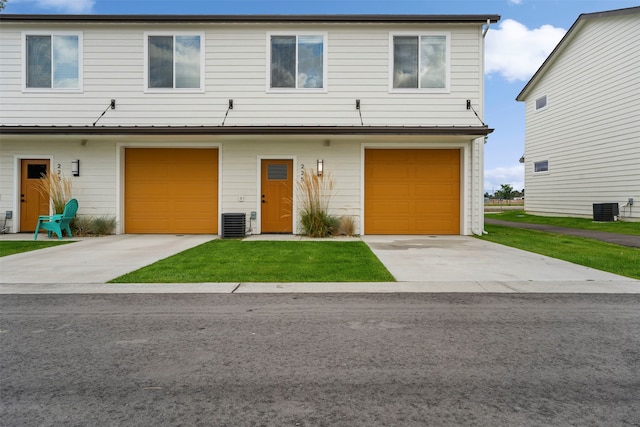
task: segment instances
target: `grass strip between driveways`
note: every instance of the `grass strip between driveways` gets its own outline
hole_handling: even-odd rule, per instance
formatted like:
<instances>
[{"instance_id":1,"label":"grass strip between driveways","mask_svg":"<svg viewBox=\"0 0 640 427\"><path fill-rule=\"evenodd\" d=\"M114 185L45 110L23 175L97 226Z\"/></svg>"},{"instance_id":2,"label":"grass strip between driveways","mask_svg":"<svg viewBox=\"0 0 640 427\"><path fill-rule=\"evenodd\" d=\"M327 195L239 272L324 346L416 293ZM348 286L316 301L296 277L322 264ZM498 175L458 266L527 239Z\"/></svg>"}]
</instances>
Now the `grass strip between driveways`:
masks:
<instances>
[{"instance_id":1,"label":"grass strip between driveways","mask_svg":"<svg viewBox=\"0 0 640 427\"><path fill-rule=\"evenodd\" d=\"M589 267L640 280L640 248L635 248L612 244L586 238L516 228L485 224L485 230L489 233L481 237L482 239L563 260Z\"/></svg>"},{"instance_id":2,"label":"grass strip between driveways","mask_svg":"<svg viewBox=\"0 0 640 427\"><path fill-rule=\"evenodd\" d=\"M521 210L515 211L506 211L501 213L491 214L486 214L486 218L525 223L541 224L572 228L607 232L623 234L640 235L640 222L627 222L623 221L609 222L595 222L591 219L586 218L564 217L554 217L540 216L527 214Z\"/></svg>"},{"instance_id":3,"label":"grass strip between driveways","mask_svg":"<svg viewBox=\"0 0 640 427\"><path fill-rule=\"evenodd\" d=\"M0 241L0 257L46 248L65 244L72 243L72 241Z\"/></svg>"},{"instance_id":4,"label":"grass strip between driveways","mask_svg":"<svg viewBox=\"0 0 640 427\"><path fill-rule=\"evenodd\" d=\"M162 260L138 270L112 280L111 283L189 283L212 282L361 282L396 281L364 242L309 241L264 241L214 240Z\"/></svg>"}]
</instances>

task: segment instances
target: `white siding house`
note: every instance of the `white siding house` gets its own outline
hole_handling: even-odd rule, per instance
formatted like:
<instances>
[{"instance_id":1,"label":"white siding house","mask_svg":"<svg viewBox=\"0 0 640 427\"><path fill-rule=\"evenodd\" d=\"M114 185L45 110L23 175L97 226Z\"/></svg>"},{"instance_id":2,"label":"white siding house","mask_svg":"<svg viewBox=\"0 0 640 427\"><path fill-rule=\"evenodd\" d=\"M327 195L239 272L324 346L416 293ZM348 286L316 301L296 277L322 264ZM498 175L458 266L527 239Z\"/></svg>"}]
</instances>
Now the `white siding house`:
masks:
<instances>
[{"instance_id":1,"label":"white siding house","mask_svg":"<svg viewBox=\"0 0 640 427\"><path fill-rule=\"evenodd\" d=\"M526 102L525 173L525 208L527 212L548 215L592 217L594 204L609 203L618 205L621 220L640 221L640 114L637 103L640 98L640 7L632 8L580 15L565 36L517 97L518 101Z\"/></svg>"},{"instance_id":2,"label":"white siding house","mask_svg":"<svg viewBox=\"0 0 640 427\"><path fill-rule=\"evenodd\" d=\"M471 234L483 231L483 142L492 129L482 122L484 107L483 66L483 29L500 18L496 15L283 15L211 16L1 15L0 35L0 213L12 211L11 232L33 232L33 216L40 208L25 186L44 170L71 178L80 216L113 216L117 222L117 233L221 233L223 213L244 213L250 233L297 233L299 229L297 185L306 169L318 173L319 164L336 183L330 209L337 216L353 216L359 234ZM79 161L79 174L72 175L73 161Z\"/></svg>"}]
</instances>

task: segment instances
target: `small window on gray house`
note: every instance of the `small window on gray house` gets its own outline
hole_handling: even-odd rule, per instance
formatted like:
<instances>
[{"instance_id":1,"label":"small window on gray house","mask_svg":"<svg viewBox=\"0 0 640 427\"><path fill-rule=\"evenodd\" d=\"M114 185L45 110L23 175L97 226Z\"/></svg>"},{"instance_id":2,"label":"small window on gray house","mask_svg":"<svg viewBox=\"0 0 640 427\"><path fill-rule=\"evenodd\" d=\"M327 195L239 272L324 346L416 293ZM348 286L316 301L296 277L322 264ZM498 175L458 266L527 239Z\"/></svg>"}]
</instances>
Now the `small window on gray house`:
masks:
<instances>
[{"instance_id":1,"label":"small window on gray house","mask_svg":"<svg viewBox=\"0 0 640 427\"><path fill-rule=\"evenodd\" d=\"M546 160L542 161L534 162L534 173L537 173L548 172L549 170L548 160Z\"/></svg>"},{"instance_id":2,"label":"small window on gray house","mask_svg":"<svg viewBox=\"0 0 640 427\"><path fill-rule=\"evenodd\" d=\"M546 108L547 104L547 96L545 95L540 97L535 100L535 110L537 111Z\"/></svg>"}]
</instances>

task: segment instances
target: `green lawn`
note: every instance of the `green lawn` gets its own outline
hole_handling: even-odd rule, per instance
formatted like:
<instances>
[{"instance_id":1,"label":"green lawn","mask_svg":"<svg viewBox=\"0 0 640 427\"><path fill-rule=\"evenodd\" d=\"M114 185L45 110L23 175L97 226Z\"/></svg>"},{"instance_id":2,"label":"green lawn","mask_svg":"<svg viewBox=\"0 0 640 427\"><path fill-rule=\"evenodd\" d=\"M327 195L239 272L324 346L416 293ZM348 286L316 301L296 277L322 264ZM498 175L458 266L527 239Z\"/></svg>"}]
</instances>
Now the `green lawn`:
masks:
<instances>
[{"instance_id":1,"label":"green lawn","mask_svg":"<svg viewBox=\"0 0 640 427\"><path fill-rule=\"evenodd\" d=\"M518 211L507 211L500 213L486 215L487 218L491 218L508 221L551 225L572 228L610 232L623 234L640 235L640 222L626 222L622 221L610 222L595 222L590 219L584 218L562 217L551 217L530 215L520 210Z\"/></svg>"},{"instance_id":2,"label":"green lawn","mask_svg":"<svg viewBox=\"0 0 640 427\"><path fill-rule=\"evenodd\" d=\"M113 280L113 283L181 283L214 282L359 282L396 281L380 262L364 242L308 241L264 241L214 240L175 255Z\"/></svg>"},{"instance_id":3,"label":"green lawn","mask_svg":"<svg viewBox=\"0 0 640 427\"><path fill-rule=\"evenodd\" d=\"M0 241L0 257L5 256L36 250L59 245L70 243L73 241Z\"/></svg>"},{"instance_id":4,"label":"green lawn","mask_svg":"<svg viewBox=\"0 0 640 427\"><path fill-rule=\"evenodd\" d=\"M634 248L607 243L585 238L507 227L485 224L485 230L489 233L481 237L482 239L567 261L577 264L621 275L633 278L640 279L640 248Z\"/></svg>"}]
</instances>

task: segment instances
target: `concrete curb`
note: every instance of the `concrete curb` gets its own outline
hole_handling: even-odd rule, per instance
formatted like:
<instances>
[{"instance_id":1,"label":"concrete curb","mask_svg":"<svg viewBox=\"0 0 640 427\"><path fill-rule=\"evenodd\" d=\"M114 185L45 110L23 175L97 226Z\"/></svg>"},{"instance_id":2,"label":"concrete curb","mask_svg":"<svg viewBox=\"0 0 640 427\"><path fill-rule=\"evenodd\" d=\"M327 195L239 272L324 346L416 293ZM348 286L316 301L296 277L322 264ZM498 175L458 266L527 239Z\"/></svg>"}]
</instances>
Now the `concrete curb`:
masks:
<instances>
[{"instance_id":1,"label":"concrete curb","mask_svg":"<svg viewBox=\"0 0 640 427\"><path fill-rule=\"evenodd\" d=\"M261 293L280 294L311 293L486 293L567 293L640 294L640 281L630 279L626 281L548 281L478 282L468 281L446 282L307 282L285 283L154 283L132 284L90 283L66 284L38 284L20 283L0 285L0 295L18 294L151 294L174 294L193 293L222 294L257 294Z\"/></svg>"}]
</instances>

